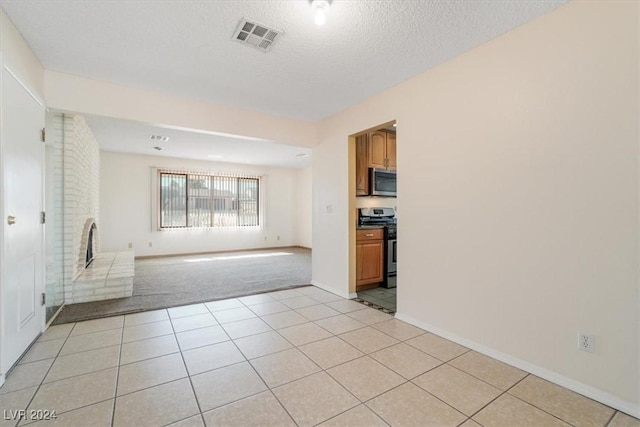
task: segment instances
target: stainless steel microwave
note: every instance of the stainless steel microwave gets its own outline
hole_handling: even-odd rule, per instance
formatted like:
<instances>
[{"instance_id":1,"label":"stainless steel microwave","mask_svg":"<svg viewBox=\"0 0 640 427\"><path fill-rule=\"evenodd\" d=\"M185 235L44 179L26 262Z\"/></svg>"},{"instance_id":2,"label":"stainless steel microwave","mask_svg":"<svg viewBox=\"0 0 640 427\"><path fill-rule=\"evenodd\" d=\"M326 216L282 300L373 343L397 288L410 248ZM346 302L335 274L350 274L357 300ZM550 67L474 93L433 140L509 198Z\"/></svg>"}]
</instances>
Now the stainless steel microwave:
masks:
<instances>
[{"instance_id":1,"label":"stainless steel microwave","mask_svg":"<svg viewBox=\"0 0 640 427\"><path fill-rule=\"evenodd\" d=\"M369 179L370 190L369 194L373 196L379 196L396 197L396 170L391 170L376 168L369 168L370 176L370 181Z\"/></svg>"}]
</instances>

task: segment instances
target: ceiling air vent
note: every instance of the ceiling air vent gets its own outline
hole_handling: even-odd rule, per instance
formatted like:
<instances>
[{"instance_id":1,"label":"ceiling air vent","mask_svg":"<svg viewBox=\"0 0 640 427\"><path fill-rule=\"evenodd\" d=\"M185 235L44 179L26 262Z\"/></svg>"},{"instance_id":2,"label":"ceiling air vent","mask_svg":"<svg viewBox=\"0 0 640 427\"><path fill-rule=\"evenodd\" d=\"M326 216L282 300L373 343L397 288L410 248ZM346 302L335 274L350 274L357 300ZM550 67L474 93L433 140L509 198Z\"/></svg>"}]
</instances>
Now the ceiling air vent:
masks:
<instances>
[{"instance_id":1,"label":"ceiling air vent","mask_svg":"<svg viewBox=\"0 0 640 427\"><path fill-rule=\"evenodd\" d=\"M242 43L247 44L264 52L268 52L278 36L282 35L282 32L268 27L263 24L248 20L243 18L236 30L234 34L233 39Z\"/></svg>"}]
</instances>

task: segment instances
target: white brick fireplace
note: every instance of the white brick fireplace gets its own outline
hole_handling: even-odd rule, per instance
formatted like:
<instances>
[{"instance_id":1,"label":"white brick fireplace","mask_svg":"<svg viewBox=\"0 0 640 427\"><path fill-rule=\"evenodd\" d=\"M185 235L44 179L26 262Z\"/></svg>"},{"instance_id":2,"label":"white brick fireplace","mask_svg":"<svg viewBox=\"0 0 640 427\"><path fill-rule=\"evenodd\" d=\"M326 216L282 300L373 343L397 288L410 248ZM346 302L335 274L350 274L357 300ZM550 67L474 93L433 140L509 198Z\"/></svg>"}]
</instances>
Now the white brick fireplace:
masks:
<instances>
[{"instance_id":1,"label":"white brick fireplace","mask_svg":"<svg viewBox=\"0 0 640 427\"><path fill-rule=\"evenodd\" d=\"M63 210L64 214L63 227L56 228L51 232L62 232L62 242L64 254L64 303L68 304L124 297L132 295L133 273L133 251L113 253L101 253L99 241L100 224L99 217L99 192L100 158L99 145L83 117L79 115L58 113L53 113L50 123L53 142L63 144ZM86 270L86 259L90 233L94 226L92 249L95 259Z\"/></svg>"}]
</instances>

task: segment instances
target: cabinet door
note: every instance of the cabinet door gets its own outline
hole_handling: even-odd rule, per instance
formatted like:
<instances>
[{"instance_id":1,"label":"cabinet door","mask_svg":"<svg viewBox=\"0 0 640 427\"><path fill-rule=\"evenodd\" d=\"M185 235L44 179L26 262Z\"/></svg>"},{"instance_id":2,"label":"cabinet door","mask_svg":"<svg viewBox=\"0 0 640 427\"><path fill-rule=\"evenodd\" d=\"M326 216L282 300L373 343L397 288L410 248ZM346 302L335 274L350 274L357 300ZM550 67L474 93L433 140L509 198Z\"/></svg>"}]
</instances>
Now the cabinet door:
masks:
<instances>
[{"instance_id":1,"label":"cabinet door","mask_svg":"<svg viewBox=\"0 0 640 427\"><path fill-rule=\"evenodd\" d=\"M369 167L382 168L386 168L386 133L381 131L375 131L370 133L369 134Z\"/></svg>"},{"instance_id":2,"label":"cabinet door","mask_svg":"<svg viewBox=\"0 0 640 427\"><path fill-rule=\"evenodd\" d=\"M388 133L386 141L386 154L388 161L388 168L394 170L396 169L397 162L396 159L396 133Z\"/></svg>"},{"instance_id":3,"label":"cabinet door","mask_svg":"<svg viewBox=\"0 0 640 427\"><path fill-rule=\"evenodd\" d=\"M368 162L368 146L367 135L364 135L356 137L356 196L369 195L369 185Z\"/></svg>"},{"instance_id":4,"label":"cabinet door","mask_svg":"<svg viewBox=\"0 0 640 427\"><path fill-rule=\"evenodd\" d=\"M356 248L357 271L356 276L356 286L372 283L382 282L383 278L383 259L384 261L383 246L384 246L382 241L373 241L371 242L363 242L357 243Z\"/></svg>"}]
</instances>

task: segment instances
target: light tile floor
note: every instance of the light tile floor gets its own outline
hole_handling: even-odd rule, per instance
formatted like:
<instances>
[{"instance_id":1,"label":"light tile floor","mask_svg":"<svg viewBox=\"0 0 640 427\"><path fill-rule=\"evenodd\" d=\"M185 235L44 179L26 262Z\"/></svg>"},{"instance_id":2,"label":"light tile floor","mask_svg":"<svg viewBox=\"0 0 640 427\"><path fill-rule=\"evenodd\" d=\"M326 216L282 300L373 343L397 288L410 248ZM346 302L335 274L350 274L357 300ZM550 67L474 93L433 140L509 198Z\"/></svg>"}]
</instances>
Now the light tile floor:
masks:
<instances>
[{"instance_id":1,"label":"light tile floor","mask_svg":"<svg viewBox=\"0 0 640 427\"><path fill-rule=\"evenodd\" d=\"M357 297L362 300L384 308L393 313L395 313L397 308L396 295L396 288L389 288L379 287L376 288L358 292Z\"/></svg>"},{"instance_id":2,"label":"light tile floor","mask_svg":"<svg viewBox=\"0 0 640 427\"><path fill-rule=\"evenodd\" d=\"M313 426L536 426L640 426L640 421L580 395L400 321L391 316L313 287L307 287L248 297L55 326L41 336L0 388L1 426L29 425L98 426ZM56 421L17 420L20 409L41 418L56 412Z\"/></svg>"}]
</instances>

